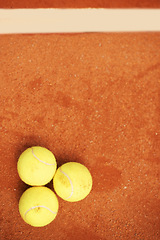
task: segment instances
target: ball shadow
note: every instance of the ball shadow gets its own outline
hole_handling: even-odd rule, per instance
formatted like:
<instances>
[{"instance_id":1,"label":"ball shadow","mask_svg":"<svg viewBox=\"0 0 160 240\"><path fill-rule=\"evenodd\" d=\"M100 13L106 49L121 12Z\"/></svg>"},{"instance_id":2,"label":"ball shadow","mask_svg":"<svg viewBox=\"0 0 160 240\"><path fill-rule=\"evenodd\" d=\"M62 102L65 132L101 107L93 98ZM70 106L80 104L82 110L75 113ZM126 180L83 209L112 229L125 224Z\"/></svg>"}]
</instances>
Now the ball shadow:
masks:
<instances>
[{"instance_id":1,"label":"ball shadow","mask_svg":"<svg viewBox=\"0 0 160 240\"><path fill-rule=\"evenodd\" d=\"M83 164L84 164L83 160L77 155L75 153L69 154L65 153L64 155L64 152L62 156L62 154L56 155L55 155L57 163L57 168L64 164L68 162L77 162Z\"/></svg>"},{"instance_id":2,"label":"ball shadow","mask_svg":"<svg viewBox=\"0 0 160 240\"><path fill-rule=\"evenodd\" d=\"M20 155L21 155L23 151L24 151L28 148L32 147L33 146L41 146L47 148L48 148L47 144L42 141L43 140L38 137L39 136L33 135L30 135L26 136L21 136L21 141L20 139L21 145L18 145L16 150L15 153L15 159L17 159L17 162Z\"/></svg>"},{"instance_id":3,"label":"ball shadow","mask_svg":"<svg viewBox=\"0 0 160 240\"><path fill-rule=\"evenodd\" d=\"M29 188L32 187L26 184L21 180L20 179L17 186L17 190L15 192L15 196L17 203L19 202L20 198L25 191Z\"/></svg>"}]
</instances>

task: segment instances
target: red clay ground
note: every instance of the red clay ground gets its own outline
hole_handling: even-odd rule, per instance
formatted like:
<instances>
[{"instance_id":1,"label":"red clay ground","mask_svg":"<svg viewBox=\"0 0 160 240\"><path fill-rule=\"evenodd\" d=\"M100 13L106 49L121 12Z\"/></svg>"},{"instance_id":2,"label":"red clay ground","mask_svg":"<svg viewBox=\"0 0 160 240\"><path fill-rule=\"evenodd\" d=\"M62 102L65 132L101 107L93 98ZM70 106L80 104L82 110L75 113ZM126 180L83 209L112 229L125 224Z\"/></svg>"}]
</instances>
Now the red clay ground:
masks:
<instances>
[{"instance_id":1,"label":"red clay ground","mask_svg":"<svg viewBox=\"0 0 160 240\"><path fill-rule=\"evenodd\" d=\"M88 7L97 8L147 8L160 8L160 1L158 0L108 0L58 0L20 0L0 0L0 8L90 8Z\"/></svg>"},{"instance_id":2,"label":"red clay ground","mask_svg":"<svg viewBox=\"0 0 160 240\"><path fill-rule=\"evenodd\" d=\"M0 181L1 185L0 194L1 201L0 210L0 240L39 240L43 239L52 240L139 240L160 240L160 119L160 33L144 33L94 34L82 34L18 35L6 35L0 36L0 135ZM21 219L18 209L18 202L21 195L28 186L19 179L16 168L18 158L22 151L32 145L40 145L49 149L55 154L59 166L63 163L69 161L75 161L85 164L89 169L93 177L93 188L89 196L82 201L75 203L69 203L58 198L60 207L56 219L50 224L42 228L35 228L28 225ZM51 182L48 186L52 188Z\"/></svg>"}]
</instances>

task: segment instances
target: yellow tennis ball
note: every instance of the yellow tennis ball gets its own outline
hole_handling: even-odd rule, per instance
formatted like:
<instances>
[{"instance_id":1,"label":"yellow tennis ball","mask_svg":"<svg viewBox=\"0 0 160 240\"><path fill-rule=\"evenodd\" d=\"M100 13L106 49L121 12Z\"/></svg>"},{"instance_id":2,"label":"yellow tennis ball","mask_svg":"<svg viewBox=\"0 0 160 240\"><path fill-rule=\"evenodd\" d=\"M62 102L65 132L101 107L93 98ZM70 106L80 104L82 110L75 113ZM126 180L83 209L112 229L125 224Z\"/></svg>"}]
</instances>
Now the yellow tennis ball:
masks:
<instances>
[{"instance_id":1,"label":"yellow tennis ball","mask_svg":"<svg viewBox=\"0 0 160 240\"><path fill-rule=\"evenodd\" d=\"M33 186L40 186L45 185L51 181L56 171L57 167L56 159L55 158L52 152L47 149L43 147L38 146L34 146L25 150L20 156L18 160L17 167L18 173L22 181L23 181L27 184Z\"/></svg>"},{"instance_id":2,"label":"yellow tennis ball","mask_svg":"<svg viewBox=\"0 0 160 240\"><path fill-rule=\"evenodd\" d=\"M92 177L88 169L83 165L79 163L75 162L69 162L62 165L62 166L58 168L53 179L53 184L55 192L63 199L70 202L74 202L79 201L85 198L90 192L92 188Z\"/></svg>"},{"instance_id":3,"label":"yellow tennis ball","mask_svg":"<svg viewBox=\"0 0 160 240\"><path fill-rule=\"evenodd\" d=\"M42 227L52 222L55 218L58 212L59 205L58 202L57 198L54 192L48 188L46 187L31 187L25 191L22 195L19 201L19 211L21 216L26 223L32 226L37 227Z\"/></svg>"}]
</instances>

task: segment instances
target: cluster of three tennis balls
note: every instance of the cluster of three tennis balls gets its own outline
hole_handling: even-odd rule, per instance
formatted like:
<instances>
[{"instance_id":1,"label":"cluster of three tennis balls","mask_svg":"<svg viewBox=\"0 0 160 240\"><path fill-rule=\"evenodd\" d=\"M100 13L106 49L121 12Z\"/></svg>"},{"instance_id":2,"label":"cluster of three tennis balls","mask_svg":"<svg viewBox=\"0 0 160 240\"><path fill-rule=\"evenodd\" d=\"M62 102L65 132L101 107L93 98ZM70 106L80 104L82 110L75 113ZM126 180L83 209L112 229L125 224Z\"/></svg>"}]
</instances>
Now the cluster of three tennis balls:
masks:
<instances>
[{"instance_id":1,"label":"cluster of three tennis balls","mask_svg":"<svg viewBox=\"0 0 160 240\"><path fill-rule=\"evenodd\" d=\"M25 191L22 195L19 202L19 210L20 214L24 221L32 226L39 227L45 226L54 220L58 212L59 204L56 196L54 192L48 188L43 186L49 183L53 178L53 183L54 189L57 195L63 199L70 202L74 202L79 201L85 198L90 192L92 188L92 177L88 169L83 165L79 163L75 162L69 162L64 164L57 169L57 163L55 157L52 152L47 149L43 147L38 146L34 146L25 150L19 157L17 165L18 173L22 181L23 181L29 185L33 186Z\"/></svg>"}]
</instances>

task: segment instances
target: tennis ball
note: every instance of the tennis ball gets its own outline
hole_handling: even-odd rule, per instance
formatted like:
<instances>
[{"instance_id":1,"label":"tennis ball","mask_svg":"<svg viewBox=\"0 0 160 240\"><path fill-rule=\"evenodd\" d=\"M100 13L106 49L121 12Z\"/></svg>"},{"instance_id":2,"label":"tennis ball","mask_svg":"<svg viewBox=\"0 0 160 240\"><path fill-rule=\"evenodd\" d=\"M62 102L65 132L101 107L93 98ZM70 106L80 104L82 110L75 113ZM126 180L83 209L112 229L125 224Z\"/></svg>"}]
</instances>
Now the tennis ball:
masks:
<instances>
[{"instance_id":1,"label":"tennis ball","mask_svg":"<svg viewBox=\"0 0 160 240\"><path fill-rule=\"evenodd\" d=\"M75 162L69 162L62 165L62 166L58 168L53 179L53 184L55 192L63 199L70 202L74 202L79 201L85 198L90 192L92 188L92 177L88 169L83 165L79 163Z\"/></svg>"},{"instance_id":2,"label":"tennis ball","mask_svg":"<svg viewBox=\"0 0 160 240\"><path fill-rule=\"evenodd\" d=\"M31 187L24 192L21 197L19 201L19 211L22 218L26 223L32 226L37 227L42 227L52 222L55 218L58 212L58 208L59 206L57 198L54 192L48 188L43 186L44 187Z\"/></svg>"},{"instance_id":3,"label":"tennis ball","mask_svg":"<svg viewBox=\"0 0 160 240\"><path fill-rule=\"evenodd\" d=\"M17 167L18 173L22 181L23 181L27 184L33 186L40 186L45 185L51 181L56 171L57 165L56 160L52 152L47 149L43 147L38 146L34 146L25 150L20 156L18 160Z\"/></svg>"}]
</instances>

